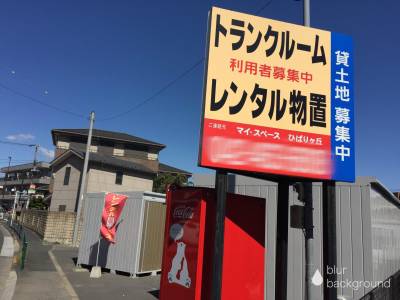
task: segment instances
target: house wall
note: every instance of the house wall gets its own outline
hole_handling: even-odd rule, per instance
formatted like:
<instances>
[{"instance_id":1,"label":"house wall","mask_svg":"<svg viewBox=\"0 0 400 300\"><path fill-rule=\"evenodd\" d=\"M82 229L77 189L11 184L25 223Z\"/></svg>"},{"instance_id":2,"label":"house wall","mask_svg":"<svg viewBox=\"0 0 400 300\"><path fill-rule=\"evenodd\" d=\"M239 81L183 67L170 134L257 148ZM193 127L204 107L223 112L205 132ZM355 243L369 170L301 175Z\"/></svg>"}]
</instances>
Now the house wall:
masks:
<instances>
[{"instance_id":1,"label":"house wall","mask_svg":"<svg viewBox=\"0 0 400 300\"><path fill-rule=\"evenodd\" d=\"M60 205L66 205L66 211L70 212L75 211L76 201L78 197L80 182L81 175L81 171L83 168L83 161L77 157L73 156L64 164L53 166L53 173L52 188L51 188L53 192L50 207L50 211L58 211ZM64 180L65 172L67 167L71 167L70 179L68 185L64 185Z\"/></svg>"},{"instance_id":2,"label":"house wall","mask_svg":"<svg viewBox=\"0 0 400 300\"><path fill-rule=\"evenodd\" d=\"M158 171L159 166L158 155L158 151L146 148L140 149L140 146L135 147L131 145L127 144L117 143L113 144L112 142L106 144L100 141L98 141L94 138L92 142L93 146L92 150L97 149L95 152L106 155L113 156L115 148L119 149L123 149L124 156L116 156L120 159L126 160L139 163L156 172ZM84 152L86 151L86 141L79 142L74 140L72 141L67 137L60 136L57 143L56 148L56 157L62 154L68 149L73 149Z\"/></svg>"},{"instance_id":3,"label":"house wall","mask_svg":"<svg viewBox=\"0 0 400 300\"><path fill-rule=\"evenodd\" d=\"M101 168L101 169L97 166L92 166L89 170L88 178L87 193L106 192L112 192L135 191L151 191L153 186L153 177L151 176L133 172L124 171L123 180L121 185L115 184L116 172L119 169L113 168Z\"/></svg>"}]
</instances>

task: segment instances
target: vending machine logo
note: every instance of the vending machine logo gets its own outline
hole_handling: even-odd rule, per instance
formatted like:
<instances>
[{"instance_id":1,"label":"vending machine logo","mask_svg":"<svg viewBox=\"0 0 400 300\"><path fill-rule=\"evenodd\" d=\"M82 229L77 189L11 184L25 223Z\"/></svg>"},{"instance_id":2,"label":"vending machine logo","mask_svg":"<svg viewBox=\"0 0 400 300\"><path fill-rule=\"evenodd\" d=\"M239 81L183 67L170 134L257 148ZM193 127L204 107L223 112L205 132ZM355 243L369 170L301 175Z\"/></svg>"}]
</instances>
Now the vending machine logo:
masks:
<instances>
[{"instance_id":1,"label":"vending machine logo","mask_svg":"<svg viewBox=\"0 0 400 300\"><path fill-rule=\"evenodd\" d=\"M177 219L192 219L193 217L193 208L188 206L179 206L175 208L173 213L173 217Z\"/></svg>"},{"instance_id":2,"label":"vending machine logo","mask_svg":"<svg viewBox=\"0 0 400 300\"><path fill-rule=\"evenodd\" d=\"M187 261L185 254L186 244L183 242L178 242L178 240L182 239L184 233L183 226L179 224L173 224L170 228L170 236L174 241L177 245L176 246L176 253L172 260L171 268L168 274L168 279L169 283L175 283L190 289L191 284L191 280L189 276L189 273ZM179 279L178 276L178 271L179 273Z\"/></svg>"}]
</instances>

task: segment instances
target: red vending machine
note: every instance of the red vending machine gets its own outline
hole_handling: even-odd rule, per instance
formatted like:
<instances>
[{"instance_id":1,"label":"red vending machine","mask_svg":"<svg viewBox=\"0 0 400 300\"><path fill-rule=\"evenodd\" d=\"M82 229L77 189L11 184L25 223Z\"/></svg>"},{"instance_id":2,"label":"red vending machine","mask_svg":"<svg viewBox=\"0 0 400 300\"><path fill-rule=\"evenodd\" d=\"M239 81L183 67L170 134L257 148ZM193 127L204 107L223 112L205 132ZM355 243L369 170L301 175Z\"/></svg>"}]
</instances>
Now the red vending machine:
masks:
<instances>
[{"instance_id":1,"label":"red vending machine","mask_svg":"<svg viewBox=\"0 0 400 300\"><path fill-rule=\"evenodd\" d=\"M167 193L167 210L160 289L160 300L206 300L210 299L212 280L213 258L215 226L215 211L216 197L214 189L204 188L184 187L186 188L170 188ZM222 300L238 299L243 300L263 300L265 281L264 273L265 243L265 199L227 193L227 198L224 237L223 272L222 277Z\"/></svg>"}]
</instances>

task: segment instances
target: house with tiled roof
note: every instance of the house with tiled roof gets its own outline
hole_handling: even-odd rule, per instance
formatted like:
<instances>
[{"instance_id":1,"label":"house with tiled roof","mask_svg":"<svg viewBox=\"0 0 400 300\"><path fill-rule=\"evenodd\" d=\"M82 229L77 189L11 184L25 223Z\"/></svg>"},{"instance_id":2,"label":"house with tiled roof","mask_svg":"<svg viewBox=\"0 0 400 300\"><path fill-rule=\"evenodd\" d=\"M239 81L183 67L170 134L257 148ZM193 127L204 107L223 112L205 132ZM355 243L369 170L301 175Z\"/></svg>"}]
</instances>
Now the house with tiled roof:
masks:
<instances>
[{"instance_id":1,"label":"house with tiled roof","mask_svg":"<svg viewBox=\"0 0 400 300\"><path fill-rule=\"evenodd\" d=\"M98 192L152 191L153 186L153 180L159 173L182 174L189 177L192 173L159 162L159 152L167 146L162 144L124 133L94 129L92 135L87 176L87 193ZM50 187L51 196L49 199L51 211L76 211L77 207L82 173L88 135L88 129L54 129L51 131L53 143L55 147L55 159L51 162L52 176Z\"/></svg>"}]
</instances>

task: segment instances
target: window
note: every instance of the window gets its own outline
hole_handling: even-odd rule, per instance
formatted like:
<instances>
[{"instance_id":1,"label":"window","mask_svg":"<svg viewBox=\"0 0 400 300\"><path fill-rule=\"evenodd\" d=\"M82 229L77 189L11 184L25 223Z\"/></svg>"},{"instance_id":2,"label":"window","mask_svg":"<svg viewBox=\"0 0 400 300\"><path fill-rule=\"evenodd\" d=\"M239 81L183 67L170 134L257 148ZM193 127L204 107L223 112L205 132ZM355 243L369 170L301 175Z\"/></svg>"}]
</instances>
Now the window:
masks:
<instances>
[{"instance_id":1,"label":"window","mask_svg":"<svg viewBox=\"0 0 400 300\"><path fill-rule=\"evenodd\" d=\"M123 144L116 144L114 147L113 151L113 155L116 156L123 156L125 155L124 146Z\"/></svg>"},{"instance_id":2,"label":"window","mask_svg":"<svg viewBox=\"0 0 400 300\"><path fill-rule=\"evenodd\" d=\"M120 185L122 185L123 177L123 172L121 171L117 171L116 173L116 177L115 184Z\"/></svg>"},{"instance_id":3,"label":"window","mask_svg":"<svg viewBox=\"0 0 400 300\"><path fill-rule=\"evenodd\" d=\"M63 141L58 141L57 144L57 148L64 149L69 149L70 145L69 142Z\"/></svg>"},{"instance_id":4,"label":"window","mask_svg":"<svg viewBox=\"0 0 400 300\"><path fill-rule=\"evenodd\" d=\"M98 152L98 148L97 145L91 145L89 149L89 151L93 153L97 153Z\"/></svg>"},{"instance_id":5,"label":"window","mask_svg":"<svg viewBox=\"0 0 400 300\"><path fill-rule=\"evenodd\" d=\"M59 205L58 211L60 212L65 211L66 211L66 205Z\"/></svg>"},{"instance_id":6,"label":"window","mask_svg":"<svg viewBox=\"0 0 400 300\"><path fill-rule=\"evenodd\" d=\"M64 185L69 185L70 174L71 172L71 167L66 167L65 172L64 181Z\"/></svg>"},{"instance_id":7,"label":"window","mask_svg":"<svg viewBox=\"0 0 400 300\"><path fill-rule=\"evenodd\" d=\"M157 160L158 158L158 157L157 153L147 153L147 158L150 160Z\"/></svg>"}]
</instances>

